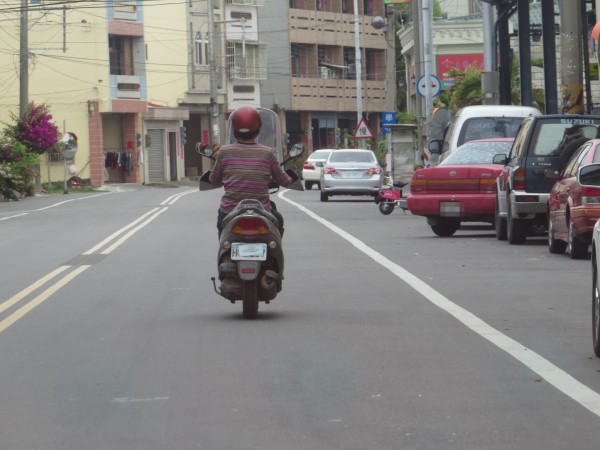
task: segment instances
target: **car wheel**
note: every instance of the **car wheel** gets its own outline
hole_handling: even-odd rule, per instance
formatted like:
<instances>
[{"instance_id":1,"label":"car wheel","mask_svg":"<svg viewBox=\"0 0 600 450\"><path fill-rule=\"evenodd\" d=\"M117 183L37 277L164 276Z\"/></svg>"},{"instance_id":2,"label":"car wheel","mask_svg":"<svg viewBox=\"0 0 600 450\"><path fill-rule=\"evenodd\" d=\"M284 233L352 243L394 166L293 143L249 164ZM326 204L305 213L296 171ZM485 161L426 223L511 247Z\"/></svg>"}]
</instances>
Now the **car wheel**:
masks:
<instances>
[{"instance_id":1,"label":"car wheel","mask_svg":"<svg viewBox=\"0 0 600 450\"><path fill-rule=\"evenodd\" d=\"M305 190L309 190L313 187L312 186L313 183L309 181L305 181L304 184Z\"/></svg>"},{"instance_id":2,"label":"car wheel","mask_svg":"<svg viewBox=\"0 0 600 450\"><path fill-rule=\"evenodd\" d=\"M527 231L529 226L529 220L514 219L512 215L510 204L510 200L507 198L507 238L508 242L512 245L521 245L525 243L527 235Z\"/></svg>"},{"instance_id":3,"label":"car wheel","mask_svg":"<svg viewBox=\"0 0 600 450\"><path fill-rule=\"evenodd\" d=\"M554 229L553 224L549 214L548 219L548 248L550 253L557 254L564 253L567 246L567 243L561 240L554 239Z\"/></svg>"},{"instance_id":4,"label":"car wheel","mask_svg":"<svg viewBox=\"0 0 600 450\"><path fill-rule=\"evenodd\" d=\"M441 237L449 237L455 234L455 233L460 227L460 221L453 219L443 219L441 217L436 225L431 225L432 231L437 235Z\"/></svg>"},{"instance_id":5,"label":"car wheel","mask_svg":"<svg viewBox=\"0 0 600 450\"><path fill-rule=\"evenodd\" d=\"M379 208L380 212L384 215L388 215L392 213L394 209L394 202L384 202L386 201L379 203Z\"/></svg>"},{"instance_id":6,"label":"car wheel","mask_svg":"<svg viewBox=\"0 0 600 450\"><path fill-rule=\"evenodd\" d=\"M495 228L495 232L497 239L503 241L507 239L507 227L506 220L501 218L499 214L499 200L497 195L496 197L495 216L495 220L494 224Z\"/></svg>"},{"instance_id":7,"label":"car wheel","mask_svg":"<svg viewBox=\"0 0 600 450\"><path fill-rule=\"evenodd\" d=\"M323 202L327 202L329 198L329 195L326 193L322 191L321 190L320 197L320 201Z\"/></svg>"},{"instance_id":8,"label":"car wheel","mask_svg":"<svg viewBox=\"0 0 600 450\"><path fill-rule=\"evenodd\" d=\"M584 259L587 255L588 247L587 242L579 237L574 233L571 220L569 220L568 233L568 238L567 251L571 259Z\"/></svg>"},{"instance_id":9,"label":"car wheel","mask_svg":"<svg viewBox=\"0 0 600 450\"><path fill-rule=\"evenodd\" d=\"M596 255L592 255L592 266L593 278L592 282L593 286L592 299L593 337L593 342L594 352L597 357L600 357L600 295L598 283L598 269L596 259Z\"/></svg>"}]
</instances>

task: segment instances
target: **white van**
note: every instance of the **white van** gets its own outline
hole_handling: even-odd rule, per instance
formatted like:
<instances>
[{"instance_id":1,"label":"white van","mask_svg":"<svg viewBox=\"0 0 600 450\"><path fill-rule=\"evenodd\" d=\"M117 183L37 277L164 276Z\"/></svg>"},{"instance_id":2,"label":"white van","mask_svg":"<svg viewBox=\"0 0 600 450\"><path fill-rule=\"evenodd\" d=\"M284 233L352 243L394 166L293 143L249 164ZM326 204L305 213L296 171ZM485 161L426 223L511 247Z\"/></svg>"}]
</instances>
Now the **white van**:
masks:
<instances>
[{"instance_id":1,"label":"white van","mask_svg":"<svg viewBox=\"0 0 600 450\"><path fill-rule=\"evenodd\" d=\"M536 107L505 105L475 105L465 107L458 111L449 123L444 134L443 140L433 140L429 142L428 149L432 156L448 154L464 143L472 140L499 137L515 137L524 117L542 115Z\"/></svg>"}]
</instances>

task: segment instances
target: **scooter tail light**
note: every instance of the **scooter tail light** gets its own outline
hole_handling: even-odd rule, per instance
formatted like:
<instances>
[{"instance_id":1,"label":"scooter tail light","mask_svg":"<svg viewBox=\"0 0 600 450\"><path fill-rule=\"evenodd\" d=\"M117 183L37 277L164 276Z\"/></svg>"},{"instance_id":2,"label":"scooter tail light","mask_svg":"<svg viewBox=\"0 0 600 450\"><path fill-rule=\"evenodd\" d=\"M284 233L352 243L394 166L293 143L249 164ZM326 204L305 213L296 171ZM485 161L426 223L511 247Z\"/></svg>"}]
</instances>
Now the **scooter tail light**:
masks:
<instances>
[{"instance_id":1,"label":"scooter tail light","mask_svg":"<svg viewBox=\"0 0 600 450\"><path fill-rule=\"evenodd\" d=\"M235 235L242 236L254 236L265 235L269 233L269 228L266 222L262 218L256 217L243 217L236 220L231 229L231 233Z\"/></svg>"}]
</instances>

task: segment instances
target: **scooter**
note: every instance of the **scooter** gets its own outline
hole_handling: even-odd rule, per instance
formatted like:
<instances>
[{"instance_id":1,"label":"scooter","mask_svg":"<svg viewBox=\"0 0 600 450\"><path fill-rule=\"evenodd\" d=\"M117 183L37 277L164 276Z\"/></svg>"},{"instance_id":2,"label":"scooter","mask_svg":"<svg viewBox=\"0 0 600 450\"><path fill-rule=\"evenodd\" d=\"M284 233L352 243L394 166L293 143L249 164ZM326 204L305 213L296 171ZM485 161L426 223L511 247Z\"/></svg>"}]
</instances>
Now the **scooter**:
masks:
<instances>
[{"instance_id":1,"label":"scooter","mask_svg":"<svg viewBox=\"0 0 600 450\"><path fill-rule=\"evenodd\" d=\"M405 214L406 208L406 202L402 195L402 188L408 184L407 182L397 181L392 183L392 185L384 185L375 197L375 203L379 205L379 209L382 214L387 215L391 214L393 211L395 206L402 208Z\"/></svg>"},{"instance_id":2,"label":"scooter","mask_svg":"<svg viewBox=\"0 0 600 450\"><path fill-rule=\"evenodd\" d=\"M284 277L284 255L282 245L282 238L279 232L277 218L266 209L259 200L248 199L240 202L236 208L224 218L217 258L219 288L215 277L211 278L215 292L232 303L242 300L244 318L253 319L258 315L259 302L270 303L281 290ZM287 158L279 164L283 165L300 156L304 151L303 144L297 144L291 147ZM289 169L285 172L295 181L286 188L303 191L304 188L298 175L293 170ZM221 187L210 184L209 180L210 170L200 177L200 190L204 191ZM205 146L197 146L197 150L201 155L214 160L211 147ZM280 188L270 184L270 194L277 192ZM262 115L268 115L270 110L257 108ZM268 121L263 119L263 128ZM256 141L260 141L260 134Z\"/></svg>"}]
</instances>

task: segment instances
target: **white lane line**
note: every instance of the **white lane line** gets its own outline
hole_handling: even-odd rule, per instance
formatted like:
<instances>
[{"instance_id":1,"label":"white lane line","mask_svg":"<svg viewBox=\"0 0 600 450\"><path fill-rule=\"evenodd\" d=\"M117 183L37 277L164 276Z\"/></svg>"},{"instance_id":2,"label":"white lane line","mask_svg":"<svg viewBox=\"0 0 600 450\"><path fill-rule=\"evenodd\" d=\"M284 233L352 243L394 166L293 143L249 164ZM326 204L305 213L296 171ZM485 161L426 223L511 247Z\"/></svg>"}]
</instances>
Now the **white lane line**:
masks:
<instances>
[{"instance_id":1,"label":"white lane line","mask_svg":"<svg viewBox=\"0 0 600 450\"><path fill-rule=\"evenodd\" d=\"M175 194L169 197L164 201L160 204L163 205L172 205L178 200L184 196L198 191L196 190L189 190L184 192L176 194Z\"/></svg>"},{"instance_id":2,"label":"white lane line","mask_svg":"<svg viewBox=\"0 0 600 450\"><path fill-rule=\"evenodd\" d=\"M137 219L126 226L118 230L102 241L93 247L82 254L85 255L89 255L94 253L114 239L143 220L147 217L155 213L162 208L157 207L144 214Z\"/></svg>"},{"instance_id":3,"label":"white lane line","mask_svg":"<svg viewBox=\"0 0 600 450\"><path fill-rule=\"evenodd\" d=\"M0 334L46 300L60 289L66 285L81 273L90 267L89 265L83 265L76 268L54 284L4 319L0 321ZM71 266L66 266L67 268Z\"/></svg>"},{"instance_id":4,"label":"white lane line","mask_svg":"<svg viewBox=\"0 0 600 450\"><path fill-rule=\"evenodd\" d=\"M70 202L79 201L106 195L110 194L112 193L108 192L106 193L102 193L83 197L75 198L56 203L48 206L33 210L34 211L42 211L62 205Z\"/></svg>"},{"instance_id":5,"label":"white lane line","mask_svg":"<svg viewBox=\"0 0 600 450\"><path fill-rule=\"evenodd\" d=\"M121 245L138 231L144 227L155 219L161 214L165 212L168 208L164 207L157 211L151 216L139 225L127 233L110 246L104 250L99 253L105 255L109 254Z\"/></svg>"},{"instance_id":6,"label":"white lane line","mask_svg":"<svg viewBox=\"0 0 600 450\"><path fill-rule=\"evenodd\" d=\"M432 303L448 313L466 326L504 351L522 363L556 388L598 416L600 416L600 395L558 367L535 352L497 330L469 311L454 303L405 269L366 245L361 241L302 205L284 197L285 191L278 193L279 198L283 199L346 240L366 255L391 272L414 289Z\"/></svg>"},{"instance_id":7,"label":"white lane line","mask_svg":"<svg viewBox=\"0 0 600 450\"><path fill-rule=\"evenodd\" d=\"M24 216L30 214L26 212L25 213L17 214L15 215L2 218L0 218L0 221L2 221L19 217Z\"/></svg>"}]
</instances>

